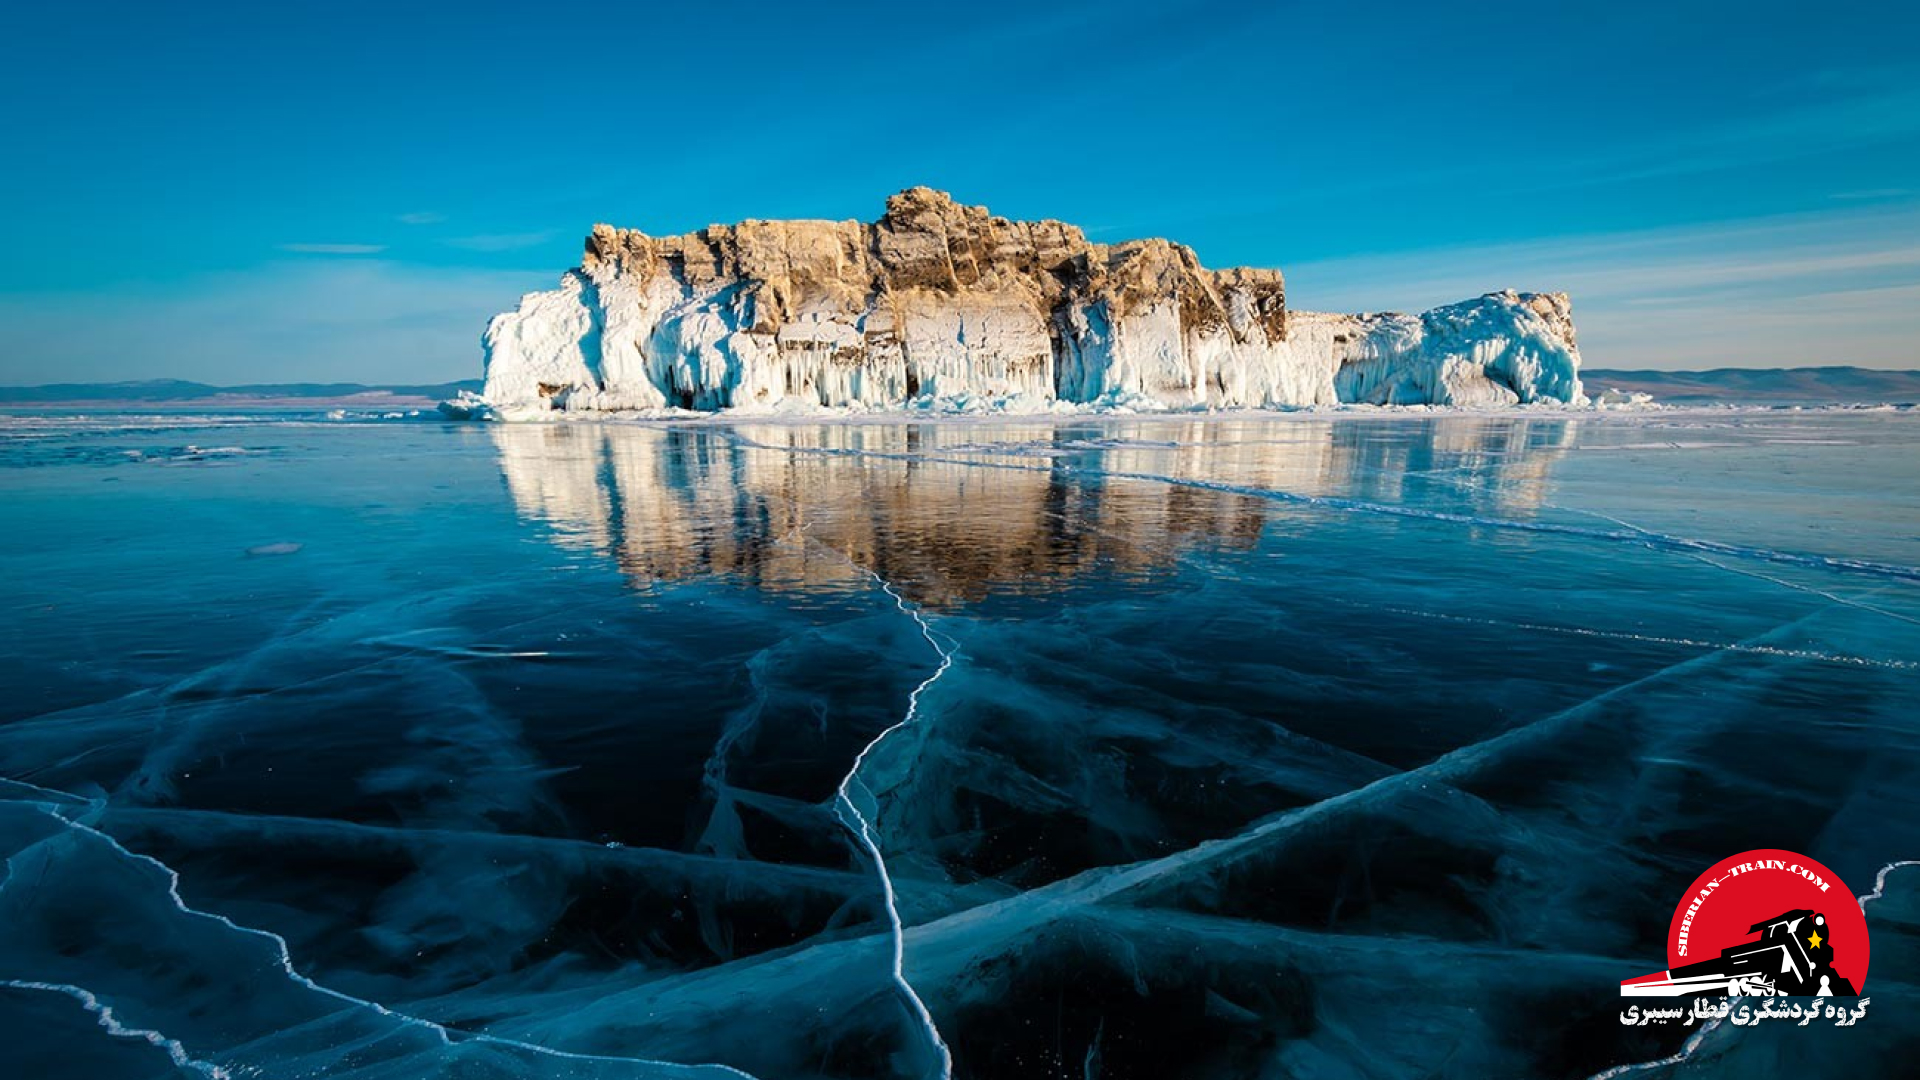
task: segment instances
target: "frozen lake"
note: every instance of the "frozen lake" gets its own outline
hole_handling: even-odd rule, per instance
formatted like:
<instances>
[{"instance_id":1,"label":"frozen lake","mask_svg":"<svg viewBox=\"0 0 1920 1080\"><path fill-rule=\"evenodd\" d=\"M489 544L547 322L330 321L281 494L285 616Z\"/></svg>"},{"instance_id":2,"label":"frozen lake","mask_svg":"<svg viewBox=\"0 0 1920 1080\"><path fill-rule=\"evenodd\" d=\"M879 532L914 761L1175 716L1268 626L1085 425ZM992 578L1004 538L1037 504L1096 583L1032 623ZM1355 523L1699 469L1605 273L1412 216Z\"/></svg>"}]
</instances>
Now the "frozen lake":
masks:
<instances>
[{"instance_id":1,"label":"frozen lake","mask_svg":"<svg viewBox=\"0 0 1920 1080\"><path fill-rule=\"evenodd\" d=\"M0 1056L31 1076L894 1077L1580 1077L1673 1053L1692 1029L1622 1026L1616 983L1661 967L1668 916L1700 869L1750 847L1806 852L1864 894L1886 864L1920 857L1920 421L1908 412L1727 412L1387 416L493 425L208 414L1 417L0 830ZM1874 1075L1920 1039L1920 867L1894 871L1871 907L1873 1013L1854 1029L1720 1028L1685 1063L1635 1075Z\"/></svg>"}]
</instances>

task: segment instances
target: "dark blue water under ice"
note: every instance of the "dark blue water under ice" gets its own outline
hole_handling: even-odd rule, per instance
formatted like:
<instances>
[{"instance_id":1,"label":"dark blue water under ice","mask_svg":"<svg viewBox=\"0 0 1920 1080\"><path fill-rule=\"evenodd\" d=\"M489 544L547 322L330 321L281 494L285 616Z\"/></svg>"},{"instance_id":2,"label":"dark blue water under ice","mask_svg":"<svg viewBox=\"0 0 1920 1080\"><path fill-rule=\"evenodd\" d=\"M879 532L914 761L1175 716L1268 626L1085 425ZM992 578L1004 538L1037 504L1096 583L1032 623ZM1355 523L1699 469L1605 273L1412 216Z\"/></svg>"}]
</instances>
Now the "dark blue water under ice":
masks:
<instances>
[{"instance_id":1,"label":"dark blue water under ice","mask_svg":"<svg viewBox=\"0 0 1920 1080\"><path fill-rule=\"evenodd\" d=\"M1665 925L1686 883L1724 855L1763 846L1809 853L1865 894L1883 866L1920 855L1920 419L1901 413L1717 413L1633 416L1477 416L500 426L210 414L0 418L0 635L0 1077L893 1078L1581 1077L1678 1052L1689 1029L1622 1026L1616 983L1663 967ZM1920 1053L1920 868L1901 867L1869 909L1872 1013L1856 1027L1719 1027L1686 1056L1635 1076L1899 1075Z\"/></svg>"}]
</instances>

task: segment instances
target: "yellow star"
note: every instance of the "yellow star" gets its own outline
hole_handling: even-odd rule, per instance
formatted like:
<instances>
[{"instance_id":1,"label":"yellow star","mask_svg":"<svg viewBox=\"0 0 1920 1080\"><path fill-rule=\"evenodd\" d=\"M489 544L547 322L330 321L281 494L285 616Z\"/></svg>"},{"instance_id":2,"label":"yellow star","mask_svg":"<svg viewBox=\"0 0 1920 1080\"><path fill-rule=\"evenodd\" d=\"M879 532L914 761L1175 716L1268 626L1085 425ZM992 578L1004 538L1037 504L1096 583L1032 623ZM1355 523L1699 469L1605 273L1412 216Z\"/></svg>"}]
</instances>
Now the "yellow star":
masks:
<instances>
[{"instance_id":1,"label":"yellow star","mask_svg":"<svg viewBox=\"0 0 1920 1080\"><path fill-rule=\"evenodd\" d=\"M1812 947L1817 950L1820 947L1822 939L1816 930L1815 932L1811 934L1809 939Z\"/></svg>"}]
</instances>

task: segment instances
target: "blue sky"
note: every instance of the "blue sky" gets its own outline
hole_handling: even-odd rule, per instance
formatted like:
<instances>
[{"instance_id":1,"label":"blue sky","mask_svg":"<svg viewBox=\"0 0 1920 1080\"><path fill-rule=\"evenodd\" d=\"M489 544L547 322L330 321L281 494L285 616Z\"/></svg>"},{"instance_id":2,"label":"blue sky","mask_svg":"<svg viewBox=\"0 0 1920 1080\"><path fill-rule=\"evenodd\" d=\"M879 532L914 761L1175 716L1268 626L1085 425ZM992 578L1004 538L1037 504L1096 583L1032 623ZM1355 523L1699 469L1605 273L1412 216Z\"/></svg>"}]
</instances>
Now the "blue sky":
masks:
<instances>
[{"instance_id":1,"label":"blue sky","mask_svg":"<svg viewBox=\"0 0 1920 1080\"><path fill-rule=\"evenodd\" d=\"M959 4L378 4L20 5L0 37L0 141L9 163L0 173L0 383L164 377L210 381L435 380L477 375L484 320L573 264L595 220L669 233L745 217L873 218L889 191L924 182L1009 216L1066 218L1103 240L1164 235L1193 245L1207 264L1280 266L1299 309L1413 310L1508 286L1572 291L1588 365L1601 368L1831 363L1920 368L1920 17L1913 5L1808 8L1804 4L1012 3Z\"/></svg>"}]
</instances>

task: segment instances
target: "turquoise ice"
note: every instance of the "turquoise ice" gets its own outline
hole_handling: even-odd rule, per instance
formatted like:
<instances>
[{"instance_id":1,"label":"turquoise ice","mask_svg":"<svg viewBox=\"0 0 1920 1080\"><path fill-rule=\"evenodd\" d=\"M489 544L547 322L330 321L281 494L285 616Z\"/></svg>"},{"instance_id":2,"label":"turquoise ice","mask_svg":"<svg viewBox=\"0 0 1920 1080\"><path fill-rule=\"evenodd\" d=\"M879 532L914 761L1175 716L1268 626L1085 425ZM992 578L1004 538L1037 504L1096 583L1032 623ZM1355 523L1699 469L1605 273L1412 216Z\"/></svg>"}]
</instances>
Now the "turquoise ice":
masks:
<instances>
[{"instance_id":1,"label":"turquoise ice","mask_svg":"<svg viewBox=\"0 0 1920 1080\"><path fill-rule=\"evenodd\" d=\"M1673 1054L1689 1032L1620 1026L1615 983L1659 966L1667 914L1697 871L1736 850L1772 846L1811 854L1865 894L1888 863L1920 856L1920 428L1906 411L1653 413L494 425L204 413L0 419L4 645L0 659L0 1074L34 1076L965 1077L1584 1076ZM1717 1031L1682 1064L1763 1075L1859 1072L1912 1034L1917 870L1899 868L1871 908L1873 1017L1847 1031Z\"/></svg>"}]
</instances>

